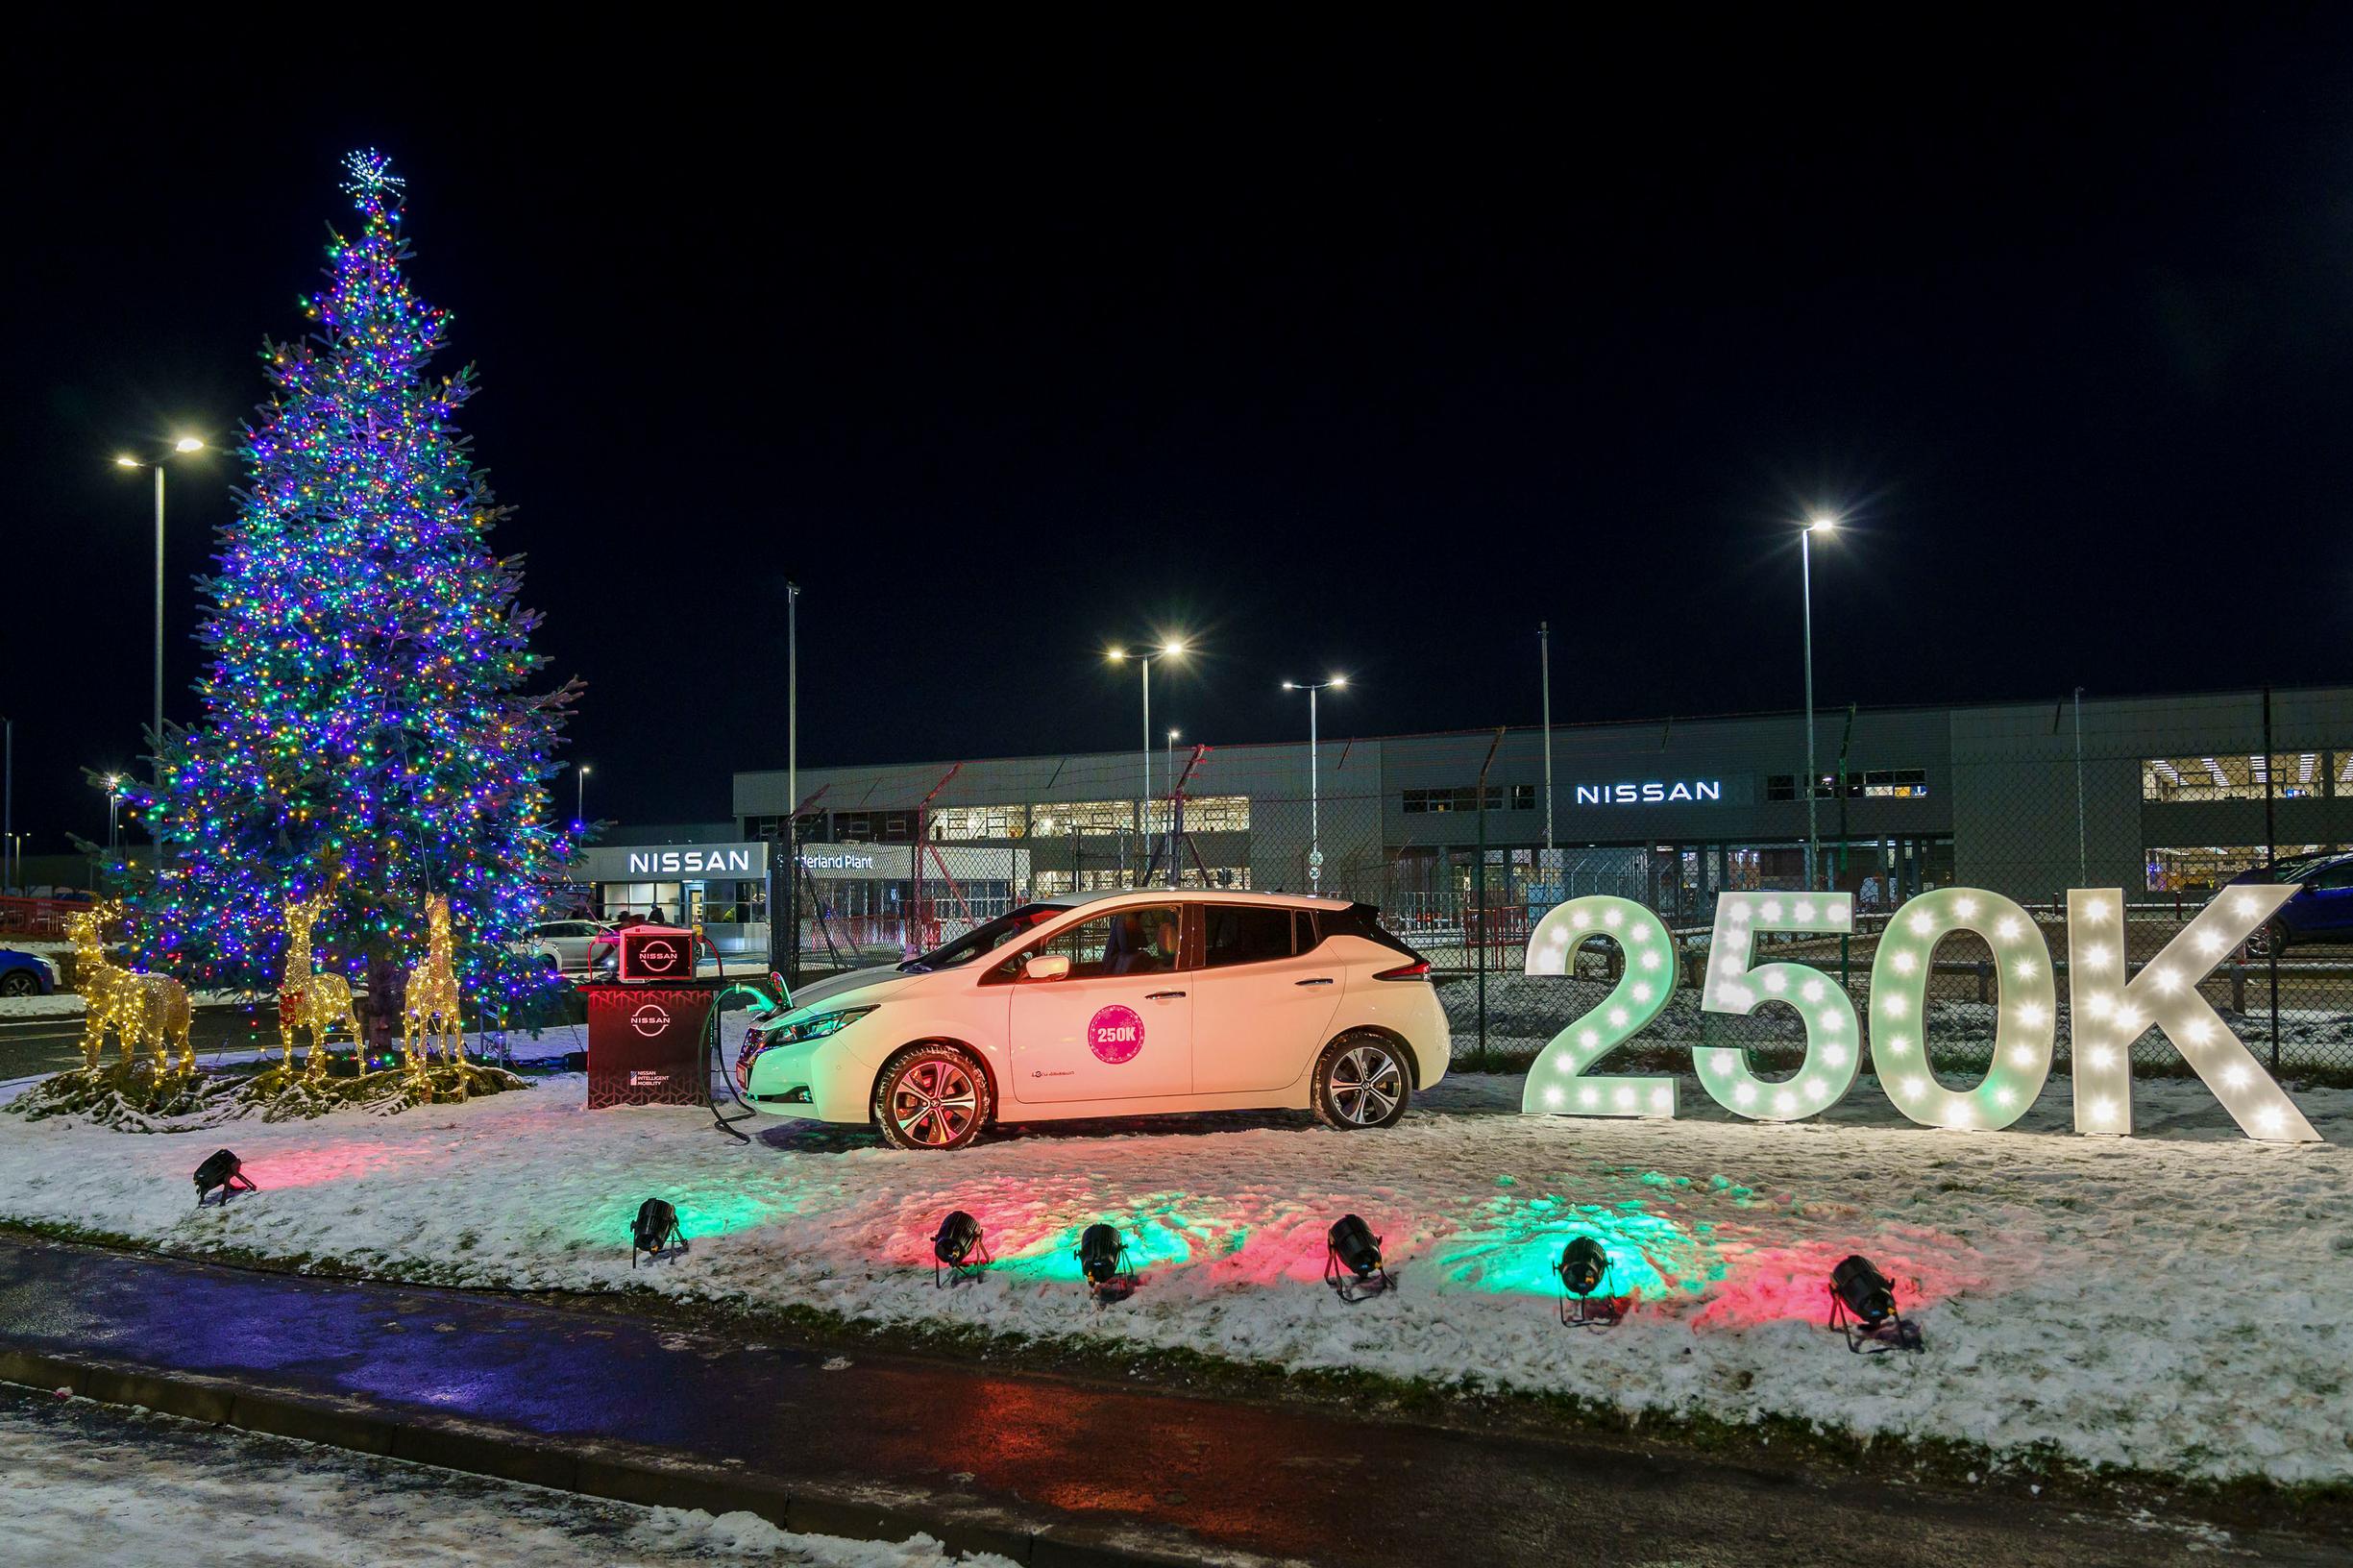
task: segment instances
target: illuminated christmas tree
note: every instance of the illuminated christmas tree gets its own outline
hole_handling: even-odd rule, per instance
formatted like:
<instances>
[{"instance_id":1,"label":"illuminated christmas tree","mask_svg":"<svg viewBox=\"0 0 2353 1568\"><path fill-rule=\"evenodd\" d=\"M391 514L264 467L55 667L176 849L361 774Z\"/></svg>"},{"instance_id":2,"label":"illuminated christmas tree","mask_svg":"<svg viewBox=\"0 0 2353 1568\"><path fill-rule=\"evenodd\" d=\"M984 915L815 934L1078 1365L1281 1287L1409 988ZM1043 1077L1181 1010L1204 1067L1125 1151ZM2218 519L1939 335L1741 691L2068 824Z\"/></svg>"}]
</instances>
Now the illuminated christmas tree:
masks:
<instances>
[{"instance_id":1,"label":"illuminated christmas tree","mask_svg":"<svg viewBox=\"0 0 2353 1568\"><path fill-rule=\"evenodd\" d=\"M218 543L218 573L203 580L204 720L160 743L160 783L138 802L160 853L135 921L135 943L151 964L201 987L270 988L286 946L284 904L327 888L316 966L379 978L426 952L428 895L447 894L454 917L459 980L470 1001L513 1011L554 981L509 952L576 849L570 825L552 821L546 782L576 686L532 693L542 661L527 647L540 617L518 606L520 558L494 554L488 535L501 515L453 419L476 386L471 366L450 377L428 374L448 331L451 314L415 297L403 275L402 185L380 154L354 154L346 185L365 222L356 238L334 237L330 287L302 303L314 327L306 340L263 348L273 394L244 436L249 480Z\"/></svg>"}]
</instances>

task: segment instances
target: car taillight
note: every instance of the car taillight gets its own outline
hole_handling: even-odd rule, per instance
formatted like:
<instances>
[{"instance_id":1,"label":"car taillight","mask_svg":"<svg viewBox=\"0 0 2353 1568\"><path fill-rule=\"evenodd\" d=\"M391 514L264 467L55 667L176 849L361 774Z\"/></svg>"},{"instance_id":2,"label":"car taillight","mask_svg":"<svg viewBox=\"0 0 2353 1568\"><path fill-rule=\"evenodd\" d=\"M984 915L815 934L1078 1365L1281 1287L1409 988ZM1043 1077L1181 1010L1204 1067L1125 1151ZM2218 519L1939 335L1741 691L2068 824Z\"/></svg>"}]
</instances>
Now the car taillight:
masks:
<instances>
[{"instance_id":1,"label":"car taillight","mask_svg":"<svg viewBox=\"0 0 2353 1568\"><path fill-rule=\"evenodd\" d=\"M1374 978L1385 981L1401 981L1427 980L1433 971L1429 960L1421 959L1409 964L1377 972Z\"/></svg>"}]
</instances>

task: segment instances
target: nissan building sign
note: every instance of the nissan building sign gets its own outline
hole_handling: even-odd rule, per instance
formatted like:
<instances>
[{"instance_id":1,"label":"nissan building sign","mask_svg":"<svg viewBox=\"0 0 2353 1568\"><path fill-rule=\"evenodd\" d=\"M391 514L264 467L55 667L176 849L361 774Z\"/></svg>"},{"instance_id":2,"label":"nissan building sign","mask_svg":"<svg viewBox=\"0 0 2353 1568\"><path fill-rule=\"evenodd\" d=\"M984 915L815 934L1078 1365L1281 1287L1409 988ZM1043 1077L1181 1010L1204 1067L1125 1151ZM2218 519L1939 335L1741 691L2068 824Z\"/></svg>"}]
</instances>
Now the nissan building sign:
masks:
<instances>
[{"instance_id":1,"label":"nissan building sign","mask_svg":"<svg viewBox=\"0 0 2353 1568\"><path fill-rule=\"evenodd\" d=\"M595 883L667 881L758 881L767 878L770 845L761 841L686 845L592 846L582 853L578 880Z\"/></svg>"}]
</instances>

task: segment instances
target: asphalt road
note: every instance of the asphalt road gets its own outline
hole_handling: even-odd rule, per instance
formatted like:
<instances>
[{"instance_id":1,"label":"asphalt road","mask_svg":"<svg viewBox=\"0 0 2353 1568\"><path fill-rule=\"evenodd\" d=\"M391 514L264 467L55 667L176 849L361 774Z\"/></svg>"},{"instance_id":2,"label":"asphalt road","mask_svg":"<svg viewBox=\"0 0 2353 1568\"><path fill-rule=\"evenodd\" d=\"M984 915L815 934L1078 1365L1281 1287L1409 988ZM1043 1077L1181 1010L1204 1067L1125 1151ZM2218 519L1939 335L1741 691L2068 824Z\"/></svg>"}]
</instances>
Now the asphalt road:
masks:
<instances>
[{"instance_id":1,"label":"asphalt road","mask_svg":"<svg viewBox=\"0 0 2353 1568\"><path fill-rule=\"evenodd\" d=\"M81 1066L84 1018L76 1016L39 1018L0 1018L0 1082ZM239 1005L198 1007L191 1016L191 1041L201 1061L216 1052L265 1049L275 1054L280 1048L274 1005L266 1001L256 1008ZM551 1027L539 1040L515 1036L515 1053L518 1057L552 1055L583 1046L579 1030L559 1023ZM110 1034L104 1060L110 1063L119 1059L118 1047ZM337 1034L333 1043L337 1051L349 1052L349 1044Z\"/></svg>"},{"instance_id":2,"label":"asphalt road","mask_svg":"<svg viewBox=\"0 0 2353 1568\"><path fill-rule=\"evenodd\" d=\"M83 1016L0 1019L0 1081L82 1065ZM191 1016L191 1041L200 1056L213 1051L277 1044L274 1013L241 1007L208 1007L196 1009ZM106 1060L114 1061L119 1053L110 1035ZM267 1030L266 1036L256 1034L257 1028Z\"/></svg>"},{"instance_id":3,"label":"asphalt road","mask_svg":"<svg viewBox=\"0 0 2353 1568\"><path fill-rule=\"evenodd\" d=\"M2284 1534L2230 1537L2190 1521L2126 1520L2006 1488L1963 1490L1882 1482L1874 1472L1730 1462L1660 1446L1359 1419L1324 1407L1224 1401L940 1360L785 1344L495 1296L254 1273L49 1243L0 1239L0 1347L219 1377L258 1392L462 1420L522 1447L619 1442L793 1483L880 1491L939 1507L1108 1527L1192 1555L1242 1555L1331 1564L1560 1563L1697 1567L1872 1562L1961 1567L2212 1564L2218 1550L2281 1563L2344 1562L2342 1543Z\"/></svg>"}]
</instances>

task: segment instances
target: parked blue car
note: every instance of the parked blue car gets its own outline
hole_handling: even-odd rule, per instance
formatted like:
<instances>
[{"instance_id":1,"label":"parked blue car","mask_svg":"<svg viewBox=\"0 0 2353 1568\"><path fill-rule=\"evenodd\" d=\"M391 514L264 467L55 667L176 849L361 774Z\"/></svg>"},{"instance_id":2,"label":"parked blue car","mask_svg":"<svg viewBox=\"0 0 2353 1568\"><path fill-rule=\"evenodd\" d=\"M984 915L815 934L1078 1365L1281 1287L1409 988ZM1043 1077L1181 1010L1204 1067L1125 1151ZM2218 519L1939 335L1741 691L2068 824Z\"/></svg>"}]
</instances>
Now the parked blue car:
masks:
<instances>
[{"instance_id":1,"label":"parked blue car","mask_svg":"<svg viewBox=\"0 0 2353 1568\"><path fill-rule=\"evenodd\" d=\"M59 974L55 965L41 956L0 947L0 996L22 996L52 993L58 988Z\"/></svg>"},{"instance_id":2,"label":"parked blue car","mask_svg":"<svg viewBox=\"0 0 2353 1568\"><path fill-rule=\"evenodd\" d=\"M2298 891L2247 943L2249 956L2261 958L2294 946L2353 943L2353 852L2334 852L2280 860L2272 868L2252 870L2233 879L2234 883L2293 883Z\"/></svg>"}]
</instances>

